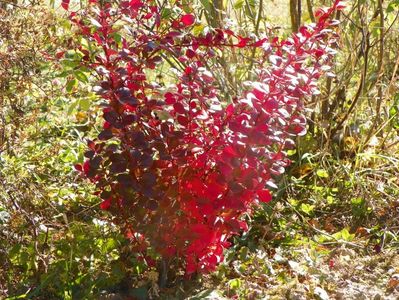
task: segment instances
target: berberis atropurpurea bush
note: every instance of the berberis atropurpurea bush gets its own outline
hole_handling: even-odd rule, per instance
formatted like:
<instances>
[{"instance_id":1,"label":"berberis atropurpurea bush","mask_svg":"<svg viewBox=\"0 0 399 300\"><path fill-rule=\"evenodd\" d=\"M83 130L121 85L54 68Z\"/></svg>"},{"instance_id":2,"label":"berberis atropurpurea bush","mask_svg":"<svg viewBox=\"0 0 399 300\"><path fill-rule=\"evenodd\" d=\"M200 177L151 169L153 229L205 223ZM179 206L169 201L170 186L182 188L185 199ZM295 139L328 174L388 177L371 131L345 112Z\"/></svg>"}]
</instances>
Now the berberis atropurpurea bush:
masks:
<instances>
[{"instance_id":1,"label":"berberis atropurpurea bush","mask_svg":"<svg viewBox=\"0 0 399 300\"><path fill-rule=\"evenodd\" d=\"M211 29L205 34L194 34L192 29L199 17L185 8L173 12L155 1L141 1L137 0L110 2L93 0L85 10L71 13L70 18L77 27L77 33L87 41L78 49L82 66L93 71L99 80L94 89L104 101L102 106L104 122L102 131L96 140L88 142L87 161L75 167L94 183L102 200L100 207L108 211L134 245L134 249L149 263L156 256L180 266L188 273L212 271L223 259L223 249L230 246L229 238L249 228L243 217L252 213L261 203L272 200L268 187L273 186L273 178L283 173L289 162L284 152L294 146L294 137L306 133L306 120L303 114L303 98L318 93L317 80L330 69L331 59L336 51L337 37L332 28L339 23L331 19L335 12L343 8L343 3L336 1L331 8L319 9L316 13L318 23L305 26L285 41L268 35L258 39L243 37L228 29ZM232 52L256 49L254 68L256 80L242 83L247 87L241 95L233 96L231 101L226 100L211 71L206 66L219 55L221 49ZM174 67L175 83L164 86L152 82L149 77L150 71L167 65ZM68 1L64 0L63 7L68 9ZM151 247L152 259L148 254Z\"/></svg>"}]
</instances>

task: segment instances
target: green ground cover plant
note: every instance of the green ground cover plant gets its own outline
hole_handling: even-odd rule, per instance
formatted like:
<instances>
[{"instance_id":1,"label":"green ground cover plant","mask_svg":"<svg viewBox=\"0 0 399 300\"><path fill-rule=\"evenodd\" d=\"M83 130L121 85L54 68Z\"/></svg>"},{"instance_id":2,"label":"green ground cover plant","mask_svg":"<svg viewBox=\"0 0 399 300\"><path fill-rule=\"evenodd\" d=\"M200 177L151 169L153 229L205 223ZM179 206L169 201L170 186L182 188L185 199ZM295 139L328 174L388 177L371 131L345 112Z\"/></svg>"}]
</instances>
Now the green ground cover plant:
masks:
<instances>
[{"instance_id":1,"label":"green ground cover plant","mask_svg":"<svg viewBox=\"0 0 399 300\"><path fill-rule=\"evenodd\" d=\"M398 26L399 2L372 0L347 2L347 8L333 16L339 20L337 45L330 76L318 82L319 94L304 99L307 134L295 139L295 147L286 152L292 163L275 184L272 201L262 203L250 214L243 215L245 234L230 237L231 247L223 250L223 257L215 270L207 274L185 277L183 268L169 279L166 288L159 284L163 273L158 254L150 253L153 265L136 254L137 246L126 238L124 228L103 205L94 185L84 179L74 166L85 163L88 139L94 140L103 130L104 112L100 108L102 99L92 89L100 80L78 62L83 57L70 49L90 46L93 56L102 50L77 38L78 30L71 24L60 2L49 3L0 1L0 298L11 299L275 299L397 299L399 286L398 243L398 103ZM257 1L179 1L180 11L175 1L161 1L172 17L185 16L175 30L191 32L195 38L216 28L230 28L239 38L229 36L234 44L250 45L268 34L287 38L301 26L316 20L315 8L333 4L327 1ZM225 107L245 90L242 82L256 80L260 49L216 49L216 58L206 59ZM176 77L170 62L164 61L159 69L146 72L149 81L161 87L171 85ZM75 11L85 8L88 3L70 2L68 9ZM170 58L176 68L187 63ZM90 32L94 33L96 23L92 20ZM239 39L251 35L251 40ZM283 16L291 17L290 24Z\"/></svg>"}]
</instances>

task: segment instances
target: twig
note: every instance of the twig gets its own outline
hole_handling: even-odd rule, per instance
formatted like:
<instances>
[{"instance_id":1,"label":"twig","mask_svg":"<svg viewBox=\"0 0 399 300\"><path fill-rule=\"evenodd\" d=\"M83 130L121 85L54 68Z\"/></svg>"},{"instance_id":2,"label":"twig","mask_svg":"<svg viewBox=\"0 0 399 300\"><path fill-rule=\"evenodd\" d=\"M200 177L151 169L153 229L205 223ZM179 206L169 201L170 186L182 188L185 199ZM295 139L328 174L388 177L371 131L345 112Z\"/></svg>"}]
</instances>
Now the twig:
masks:
<instances>
[{"instance_id":1,"label":"twig","mask_svg":"<svg viewBox=\"0 0 399 300\"><path fill-rule=\"evenodd\" d=\"M384 73L383 69L384 63L383 65L384 51L384 16L382 0L378 0L378 7L380 18L380 37L379 44L378 67L378 79L379 83L378 88L378 94L375 117L373 123L363 144L366 145L374 133L374 129L377 127L380 122L380 116L381 104L383 100L383 95L382 84L381 79Z\"/></svg>"},{"instance_id":2,"label":"twig","mask_svg":"<svg viewBox=\"0 0 399 300\"><path fill-rule=\"evenodd\" d=\"M315 23L316 19L315 21L315 17L313 11L313 7L311 1L312 0L307 0L307 5L309 16L312 22Z\"/></svg>"}]
</instances>

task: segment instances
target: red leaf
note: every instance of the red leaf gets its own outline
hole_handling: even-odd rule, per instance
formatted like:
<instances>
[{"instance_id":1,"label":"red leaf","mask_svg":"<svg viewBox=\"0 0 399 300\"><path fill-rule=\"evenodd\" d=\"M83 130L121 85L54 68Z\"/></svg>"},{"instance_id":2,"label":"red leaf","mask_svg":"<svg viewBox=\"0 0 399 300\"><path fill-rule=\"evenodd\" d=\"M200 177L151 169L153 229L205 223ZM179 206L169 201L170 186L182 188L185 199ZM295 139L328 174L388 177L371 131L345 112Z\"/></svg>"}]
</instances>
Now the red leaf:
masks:
<instances>
[{"instance_id":1,"label":"red leaf","mask_svg":"<svg viewBox=\"0 0 399 300\"><path fill-rule=\"evenodd\" d=\"M267 40L267 38L262 38L264 39L259 40L252 44L253 47L259 47L263 46L263 45Z\"/></svg>"},{"instance_id":2,"label":"red leaf","mask_svg":"<svg viewBox=\"0 0 399 300\"><path fill-rule=\"evenodd\" d=\"M219 168L220 168L220 170L225 178L226 178L230 177L233 172L233 168L230 165L226 164L221 164Z\"/></svg>"},{"instance_id":3,"label":"red leaf","mask_svg":"<svg viewBox=\"0 0 399 300\"><path fill-rule=\"evenodd\" d=\"M258 197L261 202L269 202L273 199L272 198L270 191L266 189L262 190L261 190L257 192Z\"/></svg>"},{"instance_id":4,"label":"red leaf","mask_svg":"<svg viewBox=\"0 0 399 300\"><path fill-rule=\"evenodd\" d=\"M316 51L315 49L315 54L317 58L321 57L324 53L325 52L321 49L317 49Z\"/></svg>"},{"instance_id":5,"label":"red leaf","mask_svg":"<svg viewBox=\"0 0 399 300\"><path fill-rule=\"evenodd\" d=\"M187 15L183 15L180 20L185 26L190 26L195 23L195 16L191 14L185 14Z\"/></svg>"},{"instance_id":6,"label":"red leaf","mask_svg":"<svg viewBox=\"0 0 399 300\"><path fill-rule=\"evenodd\" d=\"M108 210L110 208L111 204L111 198L109 198L105 200L100 204L100 208L103 210Z\"/></svg>"},{"instance_id":7,"label":"red leaf","mask_svg":"<svg viewBox=\"0 0 399 300\"><path fill-rule=\"evenodd\" d=\"M168 92L165 95L165 102L170 105L170 104L174 104L176 102L176 98L175 97L172 93Z\"/></svg>"},{"instance_id":8,"label":"red leaf","mask_svg":"<svg viewBox=\"0 0 399 300\"><path fill-rule=\"evenodd\" d=\"M252 39L248 38L239 37L239 43L235 45L238 46L236 47L242 48L247 46L248 42L252 41L250 40Z\"/></svg>"},{"instance_id":9,"label":"red leaf","mask_svg":"<svg viewBox=\"0 0 399 300\"><path fill-rule=\"evenodd\" d=\"M185 108L184 108L183 104L182 104L179 102L178 102L173 105L175 112L179 113L180 114L185 114L186 112Z\"/></svg>"},{"instance_id":10,"label":"red leaf","mask_svg":"<svg viewBox=\"0 0 399 300\"><path fill-rule=\"evenodd\" d=\"M69 8L69 6L70 0L62 0L61 6L66 10L70 9Z\"/></svg>"},{"instance_id":11,"label":"red leaf","mask_svg":"<svg viewBox=\"0 0 399 300\"><path fill-rule=\"evenodd\" d=\"M346 8L347 6L347 4L343 1L339 1L336 5L336 9L338 10L342 10Z\"/></svg>"},{"instance_id":12,"label":"red leaf","mask_svg":"<svg viewBox=\"0 0 399 300\"><path fill-rule=\"evenodd\" d=\"M205 190L206 196L207 196L212 199L216 198L224 191L224 187L221 185L217 183L211 183L207 185L209 186L208 187L206 191Z\"/></svg>"},{"instance_id":13,"label":"red leaf","mask_svg":"<svg viewBox=\"0 0 399 300\"><path fill-rule=\"evenodd\" d=\"M189 122L188 118L184 116L180 115L177 118L178 123L183 126L187 126Z\"/></svg>"},{"instance_id":14,"label":"red leaf","mask_svg":"<svg viewBox=\"0 0 399 300\"><path fill-rule=\"evenodd\" d=\"M57 52L55 56L56 56L57 59L59 59L63 57L66 51L59 51L61 52Z\"/></svg>"},{"instance_id":15,"label":"red leaf","mask_svg":"<svg viewBox=\"0 0 399 300\"><path fill-rule=\"evenodd\" d=\"M321 16L326 14L327 11L326 8L320 8L316 10L314 15L317 17L321 17Z\"/></svg>"},{"instance_id":16,"label":"red leaf","mask_svg":"<svg viewBox=\"0 0 399 300\"><path fill-rule=\"evenodd\" d=\"M187 184L187 188L188 188L196 193L200 193L204 191L205 187L206 188L204 184L200 179L196 178L194 178Z\"/></svg>"},{"instance_id":17,"label":"red leaf","mask_svg":"<svg viewBox=\"0 0 399 300\"><path fill-rule=\"evenodd\" d=\"M234 32L232 30L228 29L227 28L224 32L229 35L231 36L235 36Z\"/></svg>"},{"instance_id":18,"label":"red leaf","mask_svg":"<svg viewBox=\"0 0 399 300\"><path fill-rule=\"evenodd\" d=\"M335 264L334 260L332 259L330 259L329 262L329 268L332 269L334 268Z\"/></svg>"},{"instance_id":19,"label":"red leaf","mask_svg":"<svg viewBox=\"0 0 399 300\"><path fill-rule=\"evenodd\" d=\"M215 266L218 262L218 260L216 256L215 255L211 255L207 257L206 257L205 261L206 259L206 261L210 266L207 267L211 267L211 270L213 266Z\"/></svg>"},{"instance_id":20,"label":"red leaf","mask_svg":"<svg viewBox=\"0 0 399 300\"><path fill-rule=\"evenodd\" d=\"M226 111L227 117L231 117L234 113L234 108L233 104L229 104L226 108Z\"/></svg>"},{"instance_id":21,"label":"red leaf","mask_svg":"<svg viewBox=\"0 0 399 300\"><path fill-rule=\"evenodd\" d=\"M147 20L152 18L153 14L154 13L149 13L145 15L144 18L144 19L148 19Z\"/></svg>"},{"instance_id":22,"label":"red leaf","mask_svg":"<svg viewBox=\"0 0 399 300\"><path fill-rule=\"evenodd\" d=\"M192 100L189 104L189 105L191 109L195 109L197 106L197 104L193 101Z\"/></svg>"},{"instance_id":23,"label":"red leaf","mask_svg":"<svg viewBox=\"0 0 399 300\"><path fill-rule=\"evenodd\" d=\"M143 6L144 5L142 1L138 0L131 0L129 4L132 9L137 10Z\"/></svg>"},{"instance_id":24,"label":"red leaf","mask_svg":"<svg viewBox=\"0 0 399 300\"><path fill-rule=\"evenodd\" d=\"M241 230L246 231L244 232L248 231L248 224L244 221L238 221L239 225Z\"/></svg>"},{"instance_id":25,"label":"red leaf","mask_svg":"<svg viewBox=\"0 0 399 300\"><path fill-rule=\"evenodd\" d=\"M90 161L88 160L84 162L83 166L83 170L86 175L87 175L90 169Z\"/></svg>"},{"instance_id":26,"label":"red leaf","mask_svg":"<svg viewBox=\"0 0 399 300\"><path fill-rule=\"evenodd\" d=\"M266 109L266 111L271 112L274 110L278 109L279 105L277 101L272 99L271 100L264 102L263 105L264 109Z\"/></svg>"},{"instance_id":27,"label":"red leaf","mask_svg":"<svg viewBox=\"0 0 399 300\"><path fill-rule=\"evenodd\" d=\"M132 230L128 229L125 233L125 237L128 239L133 239L134 237L134 232Z\"/></svg>"},{"instance_id":28,"label":"red leaf","mask_svg":"<svg viewBox=\"0 0 399 300\"><path fill-rule=\"evenodd\" d=\"M193 69L190 67L186 67L184 71L185 74L188 75L192 74L193 73Z\"/></svg>"},{"instance_id":29,"label":"red leaf","mask_svg":"<svg viewBox=\"0 0 399 300\"><path fill-rule=\"evenodd\" d=\"M196 54L195 51L191 50L192 49L187 49L186 52L186 56L191 59L191 58L195 57Z\"/></svg>"},{"instance_id":30,"label":"red leaf","mask_svg":"<svg viewBox=\"0 0 399 300\"><path fill-rule=\"evenodd\" d=\"M224 148L223 153L224 151L224 155L225 154L236 157L237 155L238 157L238 154L234 149L232 146L227 146L229 147Z\"/></svg>"}]
</instances>

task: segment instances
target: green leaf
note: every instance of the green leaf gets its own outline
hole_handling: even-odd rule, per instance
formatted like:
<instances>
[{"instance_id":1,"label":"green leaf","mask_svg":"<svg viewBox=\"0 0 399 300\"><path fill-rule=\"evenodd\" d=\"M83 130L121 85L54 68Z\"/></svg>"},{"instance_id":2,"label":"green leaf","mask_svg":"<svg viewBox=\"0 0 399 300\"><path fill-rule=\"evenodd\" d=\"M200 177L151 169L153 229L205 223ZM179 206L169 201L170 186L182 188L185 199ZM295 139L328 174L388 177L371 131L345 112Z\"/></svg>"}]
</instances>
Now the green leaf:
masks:
<instances>
[{"instance_id":1,"label":"green leaf","mask_svg":"<svg viewBox=\"0 0 399 300\"><path fill-rule=\"evenodd\" d=\"M314 205L306 204L307 203L302 203L300 207L301 211L307 214L307 215L311 215L315 207Z\"/></svg>"},{"instance_id":2,"label":"green leaf","mask_svg":"<svg viewBox=\"0 0 399 300\"><path fill-rule=\"evenodd\" d=\"M70 72L68 71L62 71L62 72L55 75L55 77L59 77L64 78L68 76L69 74L70 76Z\"/></svg>"},{"instance_id":3,"label":"green leaf","mask_svg":"<svg viewBox=\"0 0 399 300\"><path fill-rule=\"evenodd\" d=\"M79 108L84 111L88 111L90 109L91 105L91 103L89 99L85 98L81 99L80 98L79 104Z\"/></svg>"},{"instance_id":4,"label":"green leaf","mask_svg":"<svg viewBox=\"0 0 399 300\"><path fill-rule=\"evenodd\" d=\"M321 177L322 178L328 178L329 176L328 172L326 170L322 169L318 169L316 172L317 176Z\"/></svg>"},{"instance_id":5,"label":"green leaf","mask_svg":"<svg viewBox=\"0 0 399 300\"><path fill-rule=\"evenodd\" d=\"M115 41L118 45L121 45L122 40L122 36L118 33L115 32L113 35L113 37Z\"/></svg>"},{"instance_id":6,"label":"green leaf","mask_svg":"<svg viewBox=\"0 0 399 300\"><path fill-rule=\"evenodd\" d=\"M327 199L327 203L331 205L332 204L335 202L335 198L333 196L329 195L328 197L327 195L326 201Z\"/></svg>"},{"instance_id":7,"label":"green leaf","mask_svg":"<svg viewBox=\"0 0 399 300\"><path fill-rule=\"evenodd\" d=\"M161 18L164 20L166 20L170 18L172 14L172 10L170 8L166 7L163 10L162 8L161 14Z\"/></svg>"},{"instance_id":8,"label":"green leaf","mask_svg":"<svg viewBox=\"0 0 399 300\"><path fill-rule=\"evenodd\" d=\"M344 228L341 232L342 239L346 241L352 241L354 237L354 235L349 233L348 229L346 228Z\"/></svg>"},{"instance_id":9,"label":"green leaf","mask_svg":"<svg viewBox=\"0 0 399 300\"><path fill-rule=\"evenodd\" d=\"M18 244L14 245L8 253L9 258L11 259L15 258L17 254L19 254L20 251L22 246L20 245L22 244Z\"/></svg>"},{"instance_id":10,"label":"green leaf","mask_svg":"<svg viewBox=\"0 0 399 300\"><path fill-rule=\"evenodd\" d=\"M243 261L247 261L248 259L249 248L244 246L242 247L241 248L239 254L240 260Z\"/></svg>"},{"instance_id":11,"label":"green leaf","mask_svg":"<svg viewBox=\"0 0 399 300\"><path fill-rule=\"evenodd\" d=\"M195 25L192 30L194 35L197 36L203 33L205 28L205 25L201 23L202 24Z\"/></svg>"},{"instance_id":12,"label":"green leaf","mask_svg":"<svg viewBox=\"0 0 399 300\"><path fill-rule=\"evenodd\" d=\"M71 79L73 80L69 80L66 85L66 90L69 94L77 84L77 80L75 79Z\"/></svg>"},{"instance_id":13,"label":"green leaf","mask_svg":"<svg viewBox=\"0 0 399 300\"><path fill-rule=\"evenodd\" d=\"M240 279L239 278L235 278L235 279L230 280L228 283L231 289L236 289L240 288L242 284Z\"/></svg>"},{"instance_id":14,"label":"green leaf","mask_svg":"<svg viewBox=\"0 0 399 300\"><path fill-rule=\"evenodd\" d=\"M201 3L204 8L207 12L209 14L213 13L212 12L212 5L210 1L208 0L201 0Z\"/></svg>"},{"instance_id":15,"label":"green leaf","mask_svg":"<svg viewBox=\"0 0 399 300\"><path fill-rule=\"evenodd\" d=\"M363 198L359 197L355 198L352 198L351 201L352 206L360 206L364 205L365 202Z\"/></svg>"},{"instance_id":16,"label":"green leaf","mask_svg":"<svg viewBox=\"0 0 399 300\"><path fill-rule=\"evenodd\" d=\"M337 239L338 240L351 241L353 240L355 236L354 234L350 234L347 228L345 228L340 231L333 234L333 237Z\"/></svg>"},{"instance_id":17,"label":"green leaf","mask_svg":"<svg viewBox=\"0 0 399 300\"><path fill-rule=\"evenodd\" d=\"M117 248L118 244L116 240L112 238L110 238L106 241L105 245L105 249L108 253L109 252L114 249Z\"/></svg>"},{"instance_id":18,"label":"green leaf","mask_svg":"<svg viewBox=\"0 0 399 300\"><path fill-rule=\"evenodd\" d=\"M393 0L395 1L391 1L388 5L386 11L388 13L394 12L399 6L399 1L397 0Z\"/></svg>"},{"instance_id":19,"label":"green leaf","mask_svg":"<svg viewBox=\"0 0 399 300\"><path fill-rule=\"evenodd\" d=\"M84 83L88 83L89 81L87 75L81 71L78 70L74 72L74 76L81 82Z\"/></svg>"},{"instance_id":20,"label":"green leaf","mask_svg":"<svg viewBox=\"0 0 399 300\"><path fill-rule=\"evenodd\" d=\"M73 113L75 110L79 102L80 101L76 101L72 102L68 109L67 114L69 115L73 114Z\"/></svg>"},{"instance_id":21,"label":"green leaf","mask_svg":"<svg viewBox=\"0 0 399 300\"><path fill-rule=\"evenodd\" d=\"M245 1L246 0L237 0L234 4L234 8L237 9L242 9L244 5Z\"/></svg>"},{"instance_id":22,"label":"green leaf","mask_svg":"<svg viewBox=\"0 0 399 300\"><path fill-rule=\"evenodd\" d=\"M28 295L28 291L27 293L16 296L13 296L6 299L10 300L21 299L26 299Z\"/></svg>"},{"instance_id":23,"label":"green leaf","mask_svg":"<svg viewBox=\"0 0 399 300\"><path fill-rule=\"evenodd\" d=\"M79 62L77 60L69 59L65 59L61 61L61 62L64 67L69 67L67 68L73 69L79 66Z\"/></svg>"}]
</instances>

